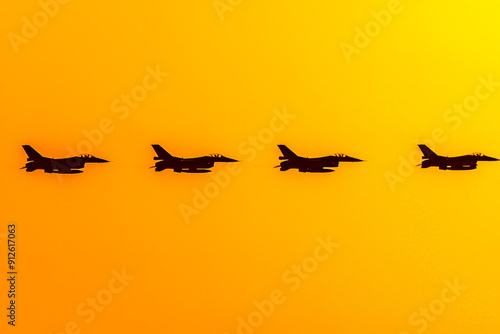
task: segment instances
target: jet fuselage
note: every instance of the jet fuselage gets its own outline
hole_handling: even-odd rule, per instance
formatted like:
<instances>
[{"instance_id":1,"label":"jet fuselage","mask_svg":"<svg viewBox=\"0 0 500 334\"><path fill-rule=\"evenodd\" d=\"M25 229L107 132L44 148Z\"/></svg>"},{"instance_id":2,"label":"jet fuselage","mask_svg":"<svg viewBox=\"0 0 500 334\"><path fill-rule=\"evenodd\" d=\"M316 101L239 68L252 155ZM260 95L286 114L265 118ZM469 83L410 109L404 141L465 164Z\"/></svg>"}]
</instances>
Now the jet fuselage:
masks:
<instances>
[{"instance_id":1,"label":"jet fuselage","mask_svg":"<svg viewBox=\"0 0 500 334\"><path fill-rule=\"evenodd\" d=\"M208 173L210 168L214 167L215 162L237 162L237 160L231 159L221 155L217 154L206 156L191 158L181 158L172 156L159 145L155 144L153 148L158 155L152 159L157 160L154 167L157 172L167 169L171 169L175 172L179 173L183 172L188 173Z\"/></svg>"},{"instance_id":2,"label":"jet fuselage","mask_svg":"<svg viewBox=\"0 0 500 334\"><path fill-rule=\"evenodd\" d=\"M421 166L422 168L437 167L441 170L472 170L477 168L477 161L498 161L498 159L491 157L478 153L468 155L453 157L447 157L438 155L431 150L425 145L418 145L424 155L422 157L423 160Z\"/></svg>"},{"instance_id":3,"label":"jet fuselage","mask_svg":"<svg viewBox=\"0 0 500 334\"><path fill-rule=\"evenodd\" d=\"M279 157L279 160L285 160L276 167L280 167L280 171L286 171L290 169L297 169L301 172L320 173L327 173L335 171L329 168L339 167L339 162L358 162L363 160L358 159L342 154L314 158L310 158L298 156L287 147L284 145L278 145L283 155Z\"/></svg>"}]
</instances>

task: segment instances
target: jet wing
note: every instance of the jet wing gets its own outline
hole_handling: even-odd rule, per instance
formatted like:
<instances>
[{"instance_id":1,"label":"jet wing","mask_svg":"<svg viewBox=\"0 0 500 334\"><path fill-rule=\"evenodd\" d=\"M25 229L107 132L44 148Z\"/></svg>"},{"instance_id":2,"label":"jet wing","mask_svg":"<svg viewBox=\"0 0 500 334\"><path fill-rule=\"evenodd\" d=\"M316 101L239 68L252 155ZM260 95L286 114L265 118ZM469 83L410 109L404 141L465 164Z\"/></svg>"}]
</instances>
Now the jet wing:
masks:
<instances>
[{"instance_id":1,"label":"jet wing","mask_svg":"<svg viewBox=\"0 0 500 334\"><path fill-rule=\"evenodd\" d=\"M84 172L82 170L78 170L72 169L68 166L59 162L57 162L52 165L52 171L53 173L62 174L75 174Z\"/></svg>"}]
</instances>

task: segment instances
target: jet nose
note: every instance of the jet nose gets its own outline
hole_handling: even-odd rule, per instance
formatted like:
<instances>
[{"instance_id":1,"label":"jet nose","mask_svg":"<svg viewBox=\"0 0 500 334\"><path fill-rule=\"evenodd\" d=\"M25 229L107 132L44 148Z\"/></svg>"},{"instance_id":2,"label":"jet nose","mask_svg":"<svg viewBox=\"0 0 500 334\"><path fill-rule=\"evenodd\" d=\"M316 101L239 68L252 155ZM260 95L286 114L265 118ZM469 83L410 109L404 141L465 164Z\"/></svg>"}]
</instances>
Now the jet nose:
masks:
<instances>
[{"instance_id":1,"label":"jet nose","mask_svg":"<svg viewBox=\"0 0 500 334\"><path fill-rule=\"evenodd\" d=\"M94 156L90 155L82 155L81 158L86 163L106 163L110 161L104 159L98 158Z\"/></svg>"},{"instance_id":2,"label":"jet nose","mask_svg":"<svg viewBox=\"0 0 500 334\"><path fill-rule=\"evenodd\" d=\"M483 159L478 159L478 161L482 160L483 161L499 161L499 159L483 155L484 156L479 157Z\"/></svg>"},{"instance_id":3,"label":"jet nose","mask_svg":"<svg viewBox=\"0 0 500 334\"><path fill-rule=\"evenodd\" d=\"M240 162L237 160L226 157L222 156L218 158L219 159L214 161L225 162Z\"/></svg>"}]
</instances>

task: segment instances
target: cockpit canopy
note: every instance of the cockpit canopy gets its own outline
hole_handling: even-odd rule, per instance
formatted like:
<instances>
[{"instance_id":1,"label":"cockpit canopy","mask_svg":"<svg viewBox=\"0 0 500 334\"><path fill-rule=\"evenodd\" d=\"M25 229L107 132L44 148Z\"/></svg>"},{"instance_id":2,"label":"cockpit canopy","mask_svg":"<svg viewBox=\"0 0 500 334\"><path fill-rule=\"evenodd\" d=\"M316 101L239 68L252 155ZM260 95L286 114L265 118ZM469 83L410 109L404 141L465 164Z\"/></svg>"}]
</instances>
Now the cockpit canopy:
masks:
<instances>
[{"instance_id":1,"label":"cockpit canopy","mask_svg":"<svg viewBox=\"0 0 500 334\"><path fill-rule=\"evenodd\" d=\"M219 158L226 158L226 157L220 154L210 154L210 157Z\"/></svg>"},{"instance_id":2,"label":"cockpit canopy","mask_svg":"<svg viewBox=\"0 0 500 334\"><path fill-rule=\"evenodd\" d=\"M477 152L475 153L473 153L472 156L480 157L484 157L484 154Z\"/></svg>"}]
</instances>

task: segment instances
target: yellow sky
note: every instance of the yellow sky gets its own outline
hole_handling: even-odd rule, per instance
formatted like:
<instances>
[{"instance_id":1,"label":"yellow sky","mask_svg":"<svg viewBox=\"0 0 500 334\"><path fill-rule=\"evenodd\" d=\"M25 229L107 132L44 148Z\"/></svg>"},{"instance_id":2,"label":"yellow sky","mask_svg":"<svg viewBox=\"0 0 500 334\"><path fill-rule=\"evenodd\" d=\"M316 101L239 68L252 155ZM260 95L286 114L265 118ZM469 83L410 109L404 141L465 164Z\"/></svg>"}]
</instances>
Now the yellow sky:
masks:
<instances>
[{"instance_id":1,"label":"yellow sky","mask_svg":"<svg viewBox=\"0 0 500 334\"><path fill-rule=\"evenodd\" d=\"M498 163L479 163L477 170L461 172L413 168L420 162L419 143L434 144L438 154L454 156L479 151L499 159L500 86L499 1L372 1L345 3L272 1L122 2L118 5L94 1L59 3L41 0L1 4L0 99L2 134L0 177L3 188L0 242L3 246L8 223L18 224L18 315L16 328L7 325L6 316L0 326L7 333L113 332L232 333L493 333L499 331L498 246ZM83 174L62 176L18 170L27 160L22 145L30 144L43 155L61 158L74 152L91 153L113 163L87 166ZM173 155L187 157L219 153L242 161L236 165L217 164L209 174L154 173L152 144L160 144ZM299 155L312 157L344 153L367 161L360 163L343 163L331 174L282 173L272 167L279 163L277 144L286 144ZM2 279L2 296L9 289ZM2 297L3 310L9 299Z\"/></svg>"}]
</instances>

